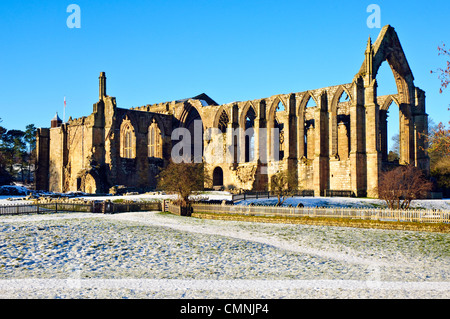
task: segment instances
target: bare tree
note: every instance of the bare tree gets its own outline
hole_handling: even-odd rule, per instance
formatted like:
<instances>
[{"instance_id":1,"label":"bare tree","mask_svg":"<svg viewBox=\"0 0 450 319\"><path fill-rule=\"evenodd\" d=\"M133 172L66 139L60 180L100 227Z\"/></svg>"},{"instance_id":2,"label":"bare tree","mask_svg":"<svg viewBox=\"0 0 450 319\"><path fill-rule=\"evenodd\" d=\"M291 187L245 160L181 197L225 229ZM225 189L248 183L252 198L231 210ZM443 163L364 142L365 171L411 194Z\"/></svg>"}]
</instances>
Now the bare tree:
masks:
<instances>
[{"instance_id":1,"label":"bare tree","mask_svg":"<svg viewBox=\"0 0 450 319\"><path fill-rule=\"evenodd\" d=\"M378 190L379 198L385 200L389 208L394 209L408 209L412 200L413 200L425 197L427 193L432 190L432 183L424 177L422 170L412 165L401 166L389 171L383 172L380 176L380 180Z\"/></svg>"}]
</instances>

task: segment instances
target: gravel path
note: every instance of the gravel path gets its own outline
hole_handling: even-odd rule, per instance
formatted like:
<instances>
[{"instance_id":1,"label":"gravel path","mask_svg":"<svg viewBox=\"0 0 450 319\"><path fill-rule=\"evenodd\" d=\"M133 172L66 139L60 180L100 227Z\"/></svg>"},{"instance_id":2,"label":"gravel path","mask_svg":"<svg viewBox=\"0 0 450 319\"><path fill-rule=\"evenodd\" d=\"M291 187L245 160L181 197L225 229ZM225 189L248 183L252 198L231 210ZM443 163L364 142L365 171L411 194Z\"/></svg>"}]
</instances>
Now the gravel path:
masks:
<instances>
[{"instance_id":1,"label":"gravel path","mask_svg":"<svg viewBox=\"0 0 450 319\"><path fill-rule=\"evenodd\" d=\"M180 217L168 214L140 212L113 215L71 214L19 216L0 216L0 297L5 298L450 298L450 234L342 228L338 227L274 224L207 220Z\"/></svg>"}]
</instances>

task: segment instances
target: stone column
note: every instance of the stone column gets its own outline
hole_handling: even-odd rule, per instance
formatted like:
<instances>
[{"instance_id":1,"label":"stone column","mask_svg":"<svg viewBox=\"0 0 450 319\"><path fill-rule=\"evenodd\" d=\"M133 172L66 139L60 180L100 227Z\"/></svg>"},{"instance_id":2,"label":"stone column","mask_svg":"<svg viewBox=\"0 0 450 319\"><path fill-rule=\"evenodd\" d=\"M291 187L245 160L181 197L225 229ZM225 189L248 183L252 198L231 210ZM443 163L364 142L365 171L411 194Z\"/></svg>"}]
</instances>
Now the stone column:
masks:
<instances>
[{"instance_id":1,"label":"stone column","mask_svg":"<svg viewBox=\"0 0 450 319\"><path fill-rule=\"evenodd\" d=\"M414 155L414 143L413 124L411 112L411 106L405 103L401 103L400 106L399 118L400 122L399 132L400 142L400 164L414 164L415 160Z\"/></svg>"},{"instance_id":2,"label":"stone column","mask_svg":"<svg viewBox=\"0 0 450 319\"><path fill-rule=\"evenodd\" d=\"M350 130L351 134L350 141L350 165L351 185L351 189L355 194L357 196L366 196L366 175L365 146L365 130L364 123L365 119L364 98L363 78L358 78L353 83L352 89L353 91L353 98L350 107Z\"/></svg>"},{"instance_id":3,"label":"stone column","mask_svg":"<svg viewBox=\"0 0 450 319\"><path fill-rule=\"evenodd\" d=\"M370 82L365 84L365 98L366 120L366 147L367 169L367 196L372 197L377 197L378 195L377 191L378 187L378 179L381 168L381 162L378 139L379 137L379 107L376 101L376 89L377 85L376 80L370 80Z\"/></svg>"},{"instance_id":4,"label":"stone column","mask_svg":"<svg viewBox=\"0 0 450 319\"><path fill-rule=\"evenodd\" d=\"M315 150L313 166L314 174L314 188L315 196L324 196L324 190L329 187L329 174L328 139L329 137L327 123L328 125L327 100L326 93L323 93L320 98L315 113L315 144L314 148Z\"/></svg>"},{"instance_id":5,"label":"stone column","mask_svg":"<svg viewBox=\"0 0 450 319\"><path fill-rule=\"evenodd\" d=\"M428 155L426 151L428 148L428 143L427 139L428 133L428 116L425 112L425 92L418 88L416 88L415 93L415 111L413 119L414 121L414 148L415 162L416 166L420 168L428 175L430 171L429 163L429 159Z\"/></svg>"}]
</instances>

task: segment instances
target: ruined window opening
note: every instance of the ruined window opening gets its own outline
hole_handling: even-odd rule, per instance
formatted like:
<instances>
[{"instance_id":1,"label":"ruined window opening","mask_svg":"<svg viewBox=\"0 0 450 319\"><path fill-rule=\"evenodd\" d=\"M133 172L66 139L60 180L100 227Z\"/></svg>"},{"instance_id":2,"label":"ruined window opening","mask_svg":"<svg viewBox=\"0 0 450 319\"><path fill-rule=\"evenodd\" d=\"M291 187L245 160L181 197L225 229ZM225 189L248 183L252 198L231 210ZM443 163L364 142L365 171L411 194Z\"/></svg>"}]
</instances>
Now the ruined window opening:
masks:
<instances>
[{"instance_id":1,"label":"ruined window opening","mask_svg":"<svg viewBox=\"0 0 450 319\"><path fill-rule=\"evenodd\" d=\"M315 145L314 127L315 123L314 119L312 119L305 122L305 126L304 131L305 132L304 136L304 140L305 144L304 147L305 153L305 157L308 159L314 159L315 147L314 143Z\"/></svg>"},{"instance_id":2,"label":"ruined window opening","mask_svg":"<svg viewBox=\"0 0 450 319\"><path fill-rule=\"evenodd\" d=\"M344 90L341 95L339 101L339 103L344 103L349 101L349 97L346 91Z\"/></svg>"},{"instance_id":3,"label":"ruined window opening","mask_svg":"<svg viewBox=\"0 0 450 319\"><path fill-rule=\"evenodd\" d=\"M204 141L204 131L203 122L201 117L196 108L192 108L189 113L187 117L185 126L189 131L191 138L191 161L199 163L203 161Z\"/></svg>"},{"instance_id":4,"label":"ruined window opening","mask_svg":"<svg viewBox=\"0 0 450 319\"><path fill-rule=\"evenodd\" d=\"M278 129L279 135L279 140L278 138L279 146L279 160L283 160L284 158L285 145L284 140L285 140L284 135L284 124L279 122L277 119L275 119L274 128Z\"/></svg>"},{"instance_id":5,"label":"ruined window opening","mask_svg":"<svg viewBox=\"0 0 450 319\"><path fill-rule=\"evenodd\" d=\"M255 112L253 108L249 108L249 109L246 116L245 123L245 162L250 162L254 160L254 123L256 116Z\"/></svg>"},{"instance_id":6,"label":"ruined window opening","mask_svg":"<svg viewBox=\"0 0 450 319\"><path fill-rule=\"evenodd\" d=\"M315 107L317 106L313 98L310 96L306 104L306 108Z\"/></svg>"},{"instance_id":7,"label":"ruined window opening","mask_svg":"<svg viewBox=\"0 0 450 319\"><path fill-rule=\"evenodd\" d=\"M223 134L226 133L226 130L228 126L229 120L229 118L226 112L224 111L223 111L219 119L218 127Z\"/></svg>"},{"instance_id":8,"label":"ruined window opening","mask_svg":"<svg viewBox=\"0 0 450 319\"><path fill-rule=\"evenodd\" d=\"M380 112L380 125L379 123L381 137L380 137L382 157L384 161L395 163L399 163L401 151L400 134L400 111L398 106L393 100L384 112Z\"/></svg>"},{"instance_id":9,"label":"ruined window opening","mask_svg":"<svg viewBox=\"0 0 450 319\"><path fill-rule=\"evenodd\" d=\"M285 107L283 103L281 102L283 101L279 101L278 106L277 104L276 112L280 112L285 111Z\"/></svg>"}]
</instances>

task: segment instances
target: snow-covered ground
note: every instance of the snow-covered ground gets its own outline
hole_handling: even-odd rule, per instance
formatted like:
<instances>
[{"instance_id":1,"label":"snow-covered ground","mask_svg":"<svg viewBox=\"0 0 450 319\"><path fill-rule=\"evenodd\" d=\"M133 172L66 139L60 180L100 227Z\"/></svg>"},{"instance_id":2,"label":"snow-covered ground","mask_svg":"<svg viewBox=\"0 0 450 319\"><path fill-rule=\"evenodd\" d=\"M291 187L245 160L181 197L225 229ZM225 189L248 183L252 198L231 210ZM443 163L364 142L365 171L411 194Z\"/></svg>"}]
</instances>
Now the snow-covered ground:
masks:
<instances>
[{"instance_id":1,"label":"snow-covered ground","mask_svg":"<svg viewBox=\"0 0 450 319\"><path fill-rule=\"evenodd\" d=\"M88 199L93 200L110 200L112 201L122 199L122 200L143 201L148 201L170 199L176 199L177 196L172 194L171 195L155 192L151 193L132 195L116 195L98 196L94 196L86 194L82 194L76 197ZM193 196L193 198L203 199L208 200L231 200L232 196L229 192L213 191L207 191L209 192L204 192L198 195ZM0 195L0 205L10 204L14 204L29 203L25 199L26 196L20 195Z\"/></svg>"},{"instance_id":2,"label":"snow-covered ground","mask_svg":"<svg viewBox=\"0 0 450 319\"><path fill-rule=\"evenodd\" d=\"M258 223L230 221L204 220L159 213L142 212L107 215L73 213L49 215L0 216L0 298L450 298L450 234L342 228L338 227Z\"/></svg>"},{"instance_id":3,"label":"snow-covered ground","mask_svg":"<svg viewBox=\"0 0 450 319\"><path fill-rule=\"evenodd\" d=\"M296 206L300 203L307 207L347 207L360 208L367 207L371 208L378 207L385 208L386 204L385 201L377 199L358 198L340 197L294 197L286 199L283 205L289 205ZM410 208L431 209L435 209L439 210L450 211L450 199L446 199L438 200L435 199L431 200L412 200ZM237 202L236 204L243 205L247 205L251 203L262 205L274 205L278 202L276 198L271 198L269 199L251 199Z\"/></svg>"}]
</instances>

